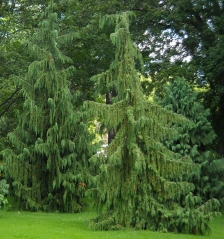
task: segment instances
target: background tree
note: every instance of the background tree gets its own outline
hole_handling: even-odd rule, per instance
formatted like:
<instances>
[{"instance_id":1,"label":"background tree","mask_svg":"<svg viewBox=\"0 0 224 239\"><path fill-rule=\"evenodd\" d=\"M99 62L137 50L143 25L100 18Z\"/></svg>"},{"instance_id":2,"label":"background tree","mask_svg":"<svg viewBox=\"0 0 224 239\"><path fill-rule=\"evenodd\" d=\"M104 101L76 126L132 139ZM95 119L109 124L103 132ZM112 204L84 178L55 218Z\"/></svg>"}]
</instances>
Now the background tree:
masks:
<instances>
[{"instance_id":1,"label":"background tree","mask_svg":"<svg viewBox=\"0 0 224 239\"><path fill-rule=\"evenodd\" d=\"M113 105L91 102L87 102L86 106L90 114L100 118L108 128L113 127L117 134L106 150L106 154L98 154L92 157L91 161L100 167L100 173L96 177L97 188L91 190L100 214L91 225L96 229L117 229L125 227L133 227L139 229L167 230L172 231L176 230L191 233L195 230L199 233L204 233L208 228L206 221L211 215L208 209L218 205L217 200L212 200L203 206L195 208L193 202L199 199L188 193L195 188L192 184L182 180L194 167L189 157L184 157L178 160L169 160L176 155L162 145L162 141L166 138L170 139L175 136L175 131L170 128L173 123L182 122L186 124L191 124L179 115L172 113L149 101L144 97L140 81L141 74L135 69L135 65L142 60L138 49L131 41L129 29L129 19L133 16L129 11L119 15L110 15L103 18L101 25L116 25L115 32L110 36L115 48L115 57L107 71L93 77L98 83L100 89L106 85L114 88L117 94L112 100Z\"/></svg>"},{"instance_id":2,"label":"background tree","mask_svg":"<svg viewBox=\"0 0 224 239\"><path fill-rule=\"evenodd\" d=\"M36 60L30 64L26 78L20 84L25 100L23 107L23 112L19 114L19 123L16 129L9 136L13 148L4 150L2 154L7 166L8 177L12 180L13 190L21 205L33 210L41 209L48 210L56 210L69 212L80 211L82 204L81 199L83 196L88 179L85 174L87 167L84 168L85 160L90 152L90 147L91 137L88 133L84 118L79 110L73 106L71 94L69 90L69 80L72 76L74 71L74 67L68 67L71 60L62 53L58 47L70 41L75 37L76 33L72 34L59 36L59 32L57 20L57 14L53 12L56 5L51 1L42 16L43 20L41 22L38 30L26 45L29 52Z\"/></svg>"},{"instance_id":3,"label":"background tree","mask_svg":"<svg viewBox=\"0 0 224 239\"><path fill-rule=\"evenodd\" d=\"M174 140L169 140L164 142L167 148L177 153L180 157L189 156L194 160L192 161L200 165L200 173L195 172L191 173L189 177L190 181L194 183L195 187L194 193L200 196L204 202L214 197L218 199L222 202L223 200L223 188L224 184L223 179L224 168L223 159L217 159L214 151L209 151L212 149L212 145L216 136L209 121L210 115L209 109L205 110L201 102L199 101L198 94L183 78L176 78L164 86L163 98L158 101L159 104L169 110L175 113L181 114L193 122L193 124L184 126L185 125L178 124L174 126L178 132L178 137Z\"/></svg>"}]
</instances>

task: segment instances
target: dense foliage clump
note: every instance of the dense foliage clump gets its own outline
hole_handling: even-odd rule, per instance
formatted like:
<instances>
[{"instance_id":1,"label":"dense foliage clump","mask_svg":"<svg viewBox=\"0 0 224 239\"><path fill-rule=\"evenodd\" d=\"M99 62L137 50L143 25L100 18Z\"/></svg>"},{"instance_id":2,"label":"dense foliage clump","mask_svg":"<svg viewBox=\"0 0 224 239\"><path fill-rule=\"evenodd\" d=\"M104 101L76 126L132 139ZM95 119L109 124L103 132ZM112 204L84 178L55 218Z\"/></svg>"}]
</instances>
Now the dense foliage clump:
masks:
<instances>
[{"instance_id":1,"label":"dense foliage clump","mask_svg":"<svg viewBox=\"0 0 224 239\"><path fill-rule=\"evenodd\" d=\"M174 139L164 141L165 146L179 155L180 158L189 155L193 160L193 162L199 164L199 172L192 172L189 176L189 180L195 185L194 194L201 197L203 203L213 198L219 199L221 203L223 203L224 197L223 191L224 183L223 179L224 167L224 161L218 157L218 156L212 149L212 148L216 135L209 120L210 118L210 114L209 109L205 109L201 102L199 101L197 92L182 78L174 79L164 87L163 97L157 98L158 104L175 113L182 114L193 123L189 125L184 125L179 123L172 126L178 131L178 137Z\"/></svg>"}]
</instances>

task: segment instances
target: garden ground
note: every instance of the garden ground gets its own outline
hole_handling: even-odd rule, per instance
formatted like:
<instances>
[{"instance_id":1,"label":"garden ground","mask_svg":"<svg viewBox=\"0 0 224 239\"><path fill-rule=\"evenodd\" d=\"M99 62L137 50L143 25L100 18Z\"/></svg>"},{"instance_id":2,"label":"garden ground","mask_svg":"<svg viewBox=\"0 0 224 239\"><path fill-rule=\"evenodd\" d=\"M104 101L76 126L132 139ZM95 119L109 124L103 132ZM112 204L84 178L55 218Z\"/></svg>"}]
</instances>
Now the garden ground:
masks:
<instances>
[{"instance_id":1,"label":"garden ground","mask_svg":"<svg viewBox=\"0 0 224 239\"><path fill-rule=\"evenodd\" d=\"M92 239L148 239L150 238L155 239L203 239L207 238L214 239L224 239L224 216L218 218L210 223L212 231L212 234L203 236L197 235L191 235L168 233L163 233L147 231L136 231L132 230L114 231L93 231L88 228L88 223L89 219L94 218L95 214L92 212L86 212L74 214L46 213L36 212L38 213L24 212L14 212L0 211L0 239L12 239L16 238L25 239Z\"/></svg>"}]
</instances>

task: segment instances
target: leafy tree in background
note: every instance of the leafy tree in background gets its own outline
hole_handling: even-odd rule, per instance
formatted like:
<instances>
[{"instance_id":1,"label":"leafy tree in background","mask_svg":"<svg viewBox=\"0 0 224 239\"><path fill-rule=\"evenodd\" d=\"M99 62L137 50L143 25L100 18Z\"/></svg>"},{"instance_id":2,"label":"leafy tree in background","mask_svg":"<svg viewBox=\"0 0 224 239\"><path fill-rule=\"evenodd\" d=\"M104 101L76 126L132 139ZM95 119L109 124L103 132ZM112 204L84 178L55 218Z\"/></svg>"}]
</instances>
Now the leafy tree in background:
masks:
<instances>
[{"instance_id":1,"label":"leafy tree in background","mask_svg":"<svg viewBox=\"0 0 224 239\"><path fill-rule=\"evenodd\" d=\"M89 80L92 76L100 73L104 71L108 68L113 56L114 48L108 38L113 29L109 28L105 32L98 28L99 19L109 11L112 6L114 1L101 1L100 4L97 0L89 1L88 0L82 1L75 1L71 0L66 2L63 8L64 16L60 23L64 32L66 33L76 31L80 32L80 37L75 44L65 46L66 54L71 58L76 69L70 87L72 91L75 90L80 92L79 101L82 104L84 100L94 100L98 97L102 97L95 93L96 89L95 83ZM106 89L105 92L101 92L102 94L106 94Z\"/></svg>"},{"instance_id":2,"label":"leafy tree in background","mask_svg":"<svg viewBox=\"0 0 224 239\"><path fill-rule=\"evenodd\" d=\"M178 124L174 126L178 132L178 136L177 139L165 141L165 146L182 157L189 155L193 160L196 163L200 164L200 174L194 172L190 174L190 181L194 183L195 187L194 193L202 198L203 202L205 202L213 197L218 199L222 202L224 199L223 191L224 183L223 179L224 169L224 163L223 159L217 159L215 153L210 150L216 136L209 121L210 115L209 109L205 110L201 102L199 101L197 92L182 78L176 78L164 87L164 98L159 101L159 104L169 110L175 113L181 114L193 122L193 124L189 125L185 125Z\"/></svg>"},{"instance_id":3,"label":"leafy tree in background","mask_svg":"<svg viewBox=\"0 0 224 239\"><path fill-rule=\"evenodd\" d=\"M25 100L23 107L23 112L19 114L19 123L15 131L10 134L9 138L13 146L12 149L7 149L2 152L3 158L6 164L8 177L13 181L13 191L20 203L21 207L25 207L32 210L42 209L47 210L58 210L64 212L69 212L80 211L82 206L81 200L84 194L86 185L88 180L85 173L87 169L85 162L86 157L90 154L90 143L92 139L87 130L87 126L81 112L74 108L71 102L72 98L69 89L69 80L72 76L74 71L74 67L63 67L70 65L71 59L62 54L58 47L72 40L78 34L58 36L59 32L56 13L54 13L55 4L51 1L42 16L43 19L38 30L27 44L27 48L32 57L37 59L30 64L26 78L21 83L22 92L24 96Z\"/></svg>"},{"instance_id":4,"label":"leafy tree in background","mask_svg":"<svg viewBox=\"0 0 224 239\"><path fill-rule=\"evenodd\" d=\"M110 36L115 48L115 57L108 70L92 78L98 82L99 90L106 86L115 88L116 94L112 99L113 104L109 105L93 102L86 102L85 106L91 115L101 119L109 130L112 126L117 134L106 149L105 154L98 154L92 157L91 161L100 167L100 173L96 177L97 187L90 191L94 199L100 215L92 223L93 228L104 230L131 227L138 229L148 229L166 231L177 231L191 233L205 233L208 229L207 220L212 214L213 206L219 206L215 199L195 209L193 201L199 200L189 192L195 188L191 183L182 180L195 166L189 157L183 157L178 160L170 160L176 155L160 143L165 139L171 140L176 135L176 131L171 128L172 124L181 122L185 125L190 124L184 117L172 113L149 101L144 97L140 81L141 74L134 67L142 60L138 49L131 41L129 29L129 19L134 15L128 12L122 14L105 16L101 22L101 26L116 25L115 32Z\"/></svg>"}]
</instances>

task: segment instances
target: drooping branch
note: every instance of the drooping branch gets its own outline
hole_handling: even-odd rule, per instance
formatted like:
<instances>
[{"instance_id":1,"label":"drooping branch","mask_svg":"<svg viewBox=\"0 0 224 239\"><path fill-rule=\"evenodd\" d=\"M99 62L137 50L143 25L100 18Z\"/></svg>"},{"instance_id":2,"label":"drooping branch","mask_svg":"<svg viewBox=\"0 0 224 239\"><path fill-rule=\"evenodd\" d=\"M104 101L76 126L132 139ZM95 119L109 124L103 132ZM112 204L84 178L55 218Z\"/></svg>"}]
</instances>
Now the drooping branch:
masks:
<instances>
[{"instance_id":1,"label":"drooping branch","mask_svg":"<svg viewBox=\"0 0 224 239\"><path fill-rule=\"evenodd\" d=\"M10 108L18 99L19 99L23 97L20 95L17 97L7 105L7 107L3 110L4 111L0 113L0 119Z\"/></svg>"},{"instance_id":2,"label":"drooping branch","mask_svg":"<svg viewBox=\"0 0 224 239\"><path fill-rule=\"evenodd\" d=\"M0 108L1 107L8 103L14 96L15 94L16 96L17 92L18 92L22 89L20 88L16 88L16 90L4 101L0 104Z\"/></svg>"}]
</instances>

